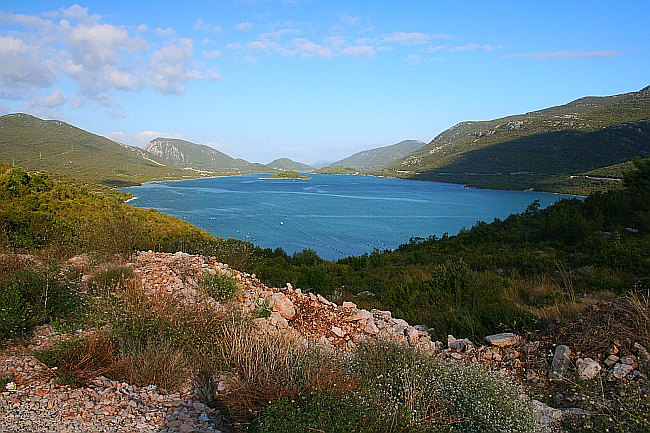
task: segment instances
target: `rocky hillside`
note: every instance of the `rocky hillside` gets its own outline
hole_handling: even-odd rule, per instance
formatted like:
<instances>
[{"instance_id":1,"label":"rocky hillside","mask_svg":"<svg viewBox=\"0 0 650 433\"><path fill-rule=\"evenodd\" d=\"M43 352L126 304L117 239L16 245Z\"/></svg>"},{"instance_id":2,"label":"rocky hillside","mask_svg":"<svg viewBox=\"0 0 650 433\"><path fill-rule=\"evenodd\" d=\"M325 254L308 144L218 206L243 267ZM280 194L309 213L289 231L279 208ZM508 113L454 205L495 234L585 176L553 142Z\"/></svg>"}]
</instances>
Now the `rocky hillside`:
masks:
<instances>
[{"instance_id":1,"label":"rocky hillside","mask_svg":"<svg viewBox=\"0 0 650 433\"><path fill-rule=\"evenodd\" d=\"M144 181L188 177L187 173L155 156L135 147L125 145L83 130L58 120L43 120L27 114L17 113L0 117L0 162L7 163L20 167L62 174L75 178L119 186L138 184Z\"/></svg>"},{"instance_id":2,"label":"rocky hillside","mask_svg":"<svg viewBox=\"0 0 650 433\"><path fill-rule=\"evenodd\" d=\"M638 156L650 155L650 86L640 91L605 97L585 97L561 106L488 121L462 122L441 133L428 144L419 150L387 168L387 174L419 179L455 182L481 187L516 189L548 189L549 185L590 170L623 162Z\"/></svg>"},{"instance_id":3,"label":"rocky hillside","mask_svg":"<svg viewBox=\"0 0 650 433\"><path fill-rule=\"evenodd\" d=\"M145 296L155 303L168 296L177 305L196 306L220 315L228 311L253 318L254 327L250 332L272 335L285 335L293 341L319 345L337 352L349 352L369 340L391 340L432 357L461 365L480 365L504 378L508 377L524 385L537 413L539 425L546 431L558 431L559 426L587 424L591 417L600 417L603 401L584 401L597 397L586 390L598 381L631 389L648 389L647 377L640 371L646 369L650 358L646 349L621 327L599 339L583 329L562 328L571 333L558 332L558 340L563 338L573 346L562 345L552 338L532 342L512 333L489 335L481 343L449 336L445 342L432 341L426 327L412 325L386 311L359 309L352 301L338 305L320 296L290 287L270 288L261 283L255 276L237 271L211 257L184 254L140 252L126 265L133 273L132 292L123 292L122 297ZM57 333L48 326L38 328L26 347L12 346L0 353L0 374L4 388L0 392L0 428L4 430L28 429L34 431L116 431L167 432L216 432L230 429L225 414L204 404L238 390L240 385L232 373L222 372L206 398L206 387L195 380L185 384L179 392L173 393L150 386L139 386L109 379L100 374L87 378L84 385L74 389L61 385L61 377L56 369L43 364L44 357L38 354L73 336ZM203 280L224 277L236 282L237 292L234 300L223 302L207 293ZM604 303L588 322L597 329L604 321L596 318L605 317L608 324L624 323L625 311L608 308ZM81 278L92 282L93 271L88 257L80 256L69 260L68 267L86 275ZM85 338L100 334L102 329L93 328L76 334Z\"/></svg>"},{"instance_id":4,"label":"rocky hillside","mask_svg":"<svg viewBox=\"0 0 650 433\"><path fill-rule=\"evenodd\" d=\"M242 159L235 159L211 147L205 145L193 143L185 140L169 138L156 138L148 143L145 150L169 163L185 169L210 172L211 173L234 174L261 172L268 170L267 168L260 164L251 163Z\"/></svg>"},{"instance_id":5,"label":"rocky hillside","mask_svg":"<svg viewBox=\"0 0 650 433\"><path fill-rule=\"evenodd\" d=\"M332 166L352 168L361 171L371 171L381 169L403 159L409 155L425 146L424 142L417 140L405 140L392 145L361 151L339 161L329 164Z\"/></svg>"}]
</instances>

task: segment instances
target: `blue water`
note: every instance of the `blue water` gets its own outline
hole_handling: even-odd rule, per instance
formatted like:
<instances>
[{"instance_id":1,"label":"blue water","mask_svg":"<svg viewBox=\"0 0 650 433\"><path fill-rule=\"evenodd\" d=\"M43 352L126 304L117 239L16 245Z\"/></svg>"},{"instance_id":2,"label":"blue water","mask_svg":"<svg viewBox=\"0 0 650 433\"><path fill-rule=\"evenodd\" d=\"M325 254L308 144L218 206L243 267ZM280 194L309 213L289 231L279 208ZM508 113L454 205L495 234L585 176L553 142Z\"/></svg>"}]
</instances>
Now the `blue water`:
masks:
<instances>
[{"instance_id":1,"label":"blue water","mask_svg":"<svg viewBox=\"0 0 650 433\"><path fill-rule=\"evenodd\" d=\"M548 193L468 189L461 185L365 176L314 175L308 180L286 179L273 179L258 174L251 175L153 183L125 189L136 197L130 204L145 208L154 208L161 212L181 218L221 238L235 238L248 241L262 247L281 247L290 254L308 248L315 250L321 257L332 260L352 255L359 255L377 249L392 249L414 237L428 237L432 235L455 234L463 228L470 228L478 221L490 222L495 218L503 218L513 213L522 211L537 198L544 207L564 197Z\"/></svg>"}]
</instances>

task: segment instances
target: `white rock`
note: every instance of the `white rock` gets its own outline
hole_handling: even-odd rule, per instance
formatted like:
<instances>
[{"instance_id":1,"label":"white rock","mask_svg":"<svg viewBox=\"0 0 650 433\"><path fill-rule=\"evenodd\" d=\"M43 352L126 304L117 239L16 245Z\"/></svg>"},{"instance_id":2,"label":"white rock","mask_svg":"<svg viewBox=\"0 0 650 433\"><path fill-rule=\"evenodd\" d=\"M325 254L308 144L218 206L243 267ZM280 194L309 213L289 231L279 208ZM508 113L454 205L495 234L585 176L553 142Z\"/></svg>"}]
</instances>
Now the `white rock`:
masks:
<instances>
[{"instance_id":1,"label":"white rock","mask_svg":"<svg viewBox=\"0 0 650 433\"><path fill-rule=\"evenodd\" d=\"M291 300L285 295L281 293L274 293L271 298L271 308L277 311L286 319L292 319L295 315L295 306Z\"/></svg>"},{"instance_id":2,"label":"white rock","mask_svg":"<svg viewBox=\"0 0 650 433\"><path fill-rule=\"evenodd\" d=\"M490 345L498 347L509 347L517 345L521 341L521 337L513 333L502 333L490 335L485 337L485 339Z\"/></svg>"},{"instance_id":3,"label":"white rock","mask_svg":"<svg viewBox=\"0 0 650 433\"><path fill-rule=\"evenodd\" d=\"M378 328L372 320L369 320L365 327L364 328L364 332L371 335L375 335L379 333L379 329Z\"/></svg>"},{"instance_id":4,"label":"white rock","mask_svg":"<svg viewBox=\"0 0 650 433\"><path fill-rule=\"evenodd\" d=\"M617 363L614 367L611 373L610 380L621 379L625 377L635 369L631 366L632 365L626 364Z\"/></svg>"},{"instance_id":5,"label":"white rock","mask_svg":"<svg viewBox=\"0 0 650 433\"><path fill-rule=\"evenodd\" d=\"M580 378L583 380L591 380L595 378L601 370L602 368L599 363L590 358L579 358L576 362L576 369Z\"/></svg>"},{"instance_id":6,"label":"white rock","mask_svg":"<svg viewBox=\"0 0 650 433\"><path fill-rule=\"evenodd\" d=\"M346 333L345 332L345 331L341 329L342 328L336 326L332 326L331 331L333 334L340 338L344 337Z\"/></svg>"},{"instance_id":7,"label":"white rock","mask_svg":"<svg viewBox=\"0 0 650 433\"><path fill-rule=\"evenodd\" d=\"M342 305L345 308L357 308L357 306L356 304L352 302L344 301Z\"/></svg>"}]
</instances>

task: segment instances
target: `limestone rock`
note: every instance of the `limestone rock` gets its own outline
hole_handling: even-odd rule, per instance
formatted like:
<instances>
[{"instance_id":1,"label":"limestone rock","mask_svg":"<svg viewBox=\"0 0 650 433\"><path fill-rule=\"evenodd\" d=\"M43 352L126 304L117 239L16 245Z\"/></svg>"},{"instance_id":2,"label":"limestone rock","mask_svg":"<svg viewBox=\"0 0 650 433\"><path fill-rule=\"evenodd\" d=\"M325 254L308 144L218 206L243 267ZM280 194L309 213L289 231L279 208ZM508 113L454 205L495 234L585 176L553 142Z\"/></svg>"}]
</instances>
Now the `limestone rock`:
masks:
<instances>
[{"instance_id":1,"label":"limestone rock","mask_svg":"<svg viewBox=\"0 0 650 433\"><path fill-rule=\"evenodd\" d=\"M601 370L602 368L599 363L590 358L579 358L576 362L576 367L579 377L583 380L591 380L595 378Z\"/></svg>"},{"instance_id":2,"label":"limestone rock","mask_svg":"<svg viewBox=\"0 0 650 433\"><path fill-rule=\"evenodd\" d=\"M357 306L356 304L352 302L344 301L342 305L342 307L347 308L357 308Z\"/></svg>"},{"instance_id":3,"label":"limestone rock","mask_svg":"<svg viewBox=\"0 0 650 433\"><path fill-rule=\"evenodd\" d=\"M287 321L279 312L273 311L270 316L268 320L268 323L273 326L274 326L279 329L284 329L288 328L289 325Z\"/></svg>"},{"instance_id":4,"label":"limestone rock","mask_svg":"<svg viewBox=\"0 0 650 433\"><path fill-rule=\"evenodd\" d=\"M650 355L648 351L644 346L637 342L635 342L632 349L638 356L641 359L645 361L650 361Z\"/></svg>"},{"instance_id":5,"label":"limestone rock","mask_svg":"<svg viewBox=\"0 0 650 433\"><path fill-rule=\"evenodd\" d=\"M333 334L340 338L344 337L346 333L345 332L344 330L339 327L335 326L332 326L331 330Z\"/></svg>"},{"instance_id":6,"label":"limestone rock","mask_svg":"<svg viewBox=\"0 0 650 433\"><path fill-rule=\"evenodd\" d=\"M609 368L613 367L619 360L619 357L615 355L609 355L605 361L604 360L605 365Z\"/></svg>"},{"instance_id":7,"label":"limestone rock","mask_svg":"<svg viewBox=\"0 0 650 433\"><path fill-rule=\"evenodd\" d=\"M617 363L612 370L609 380L611 381L619 379L623 379L625 377L634 370L634 367L628 364Z\"/></svg>"},{"instance_id":8,"label":"limestone rock","mask_svg":"<svg viewBox=\"0 0 650 433\"><path fill-rule=\"evenodd\" d=\"M551 369L549 373L549 379L554 380L562 380L570 364L570 360L571 350L565 345L558 345L555 350L554 357L551 365Z\"/></svg>"},{"instance_id":9,"label":"limestone rock","mask_svg":"<svg viewBox=\"0 0 650 433\"><path fill-rule=\"evenodd\" d=\"M364 328L364 332L371 335L375 335L379 333L379 329L378 328L372 320L368 322Z\"/></svg>"},{"instance_id":10,"label":"limestone rock","mask_svg":"<svg viewBox=\"0 0 650 433\"><path fill-rule=\"evenodd\" d=\"M485 339L490 345L498 347L509 347L517 345L521 341L521 337L513 333L502 333L490 335L485 337Z\"/></svg>"},{"instance_id":11,"label":"limestone rock","mask_svg":"<svg viewBox=\"0 0 650 433\"><path fill-rule=\"evenodd\" d=\"M271 298L271 307L282 315L286 319L292 319L295 315L295 307L292 301L285 295L281 293L274 293Z\"/></svg>"}]
</instances>

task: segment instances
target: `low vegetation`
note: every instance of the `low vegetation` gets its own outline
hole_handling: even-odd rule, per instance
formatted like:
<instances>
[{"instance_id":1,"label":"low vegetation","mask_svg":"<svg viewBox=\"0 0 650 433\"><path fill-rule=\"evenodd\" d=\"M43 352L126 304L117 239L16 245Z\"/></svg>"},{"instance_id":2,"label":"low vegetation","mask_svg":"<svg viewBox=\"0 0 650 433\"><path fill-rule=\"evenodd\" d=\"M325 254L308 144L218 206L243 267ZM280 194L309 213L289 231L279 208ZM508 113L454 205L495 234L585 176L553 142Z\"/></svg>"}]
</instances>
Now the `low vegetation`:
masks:
<instances>
[{"instance_id":1,"label":"low vegetation","mask_svg":"<svg viewBox=\"0 0 650 433\"><path fill-rule=\"evenodd\" d=\"M361 346L352 355L345 357L285 336L265 336L252 332L251 317L216 312L202 305L179 304L170 295L146 293L131 280L132 273L124 260L136 249L210 254L238 269L256 274L269 285L283 286L286 282L339 300L354 300L360 307L390 309L395 315L433 328L434 337L445 338L448 333L477 339L494 332L512 330L533 338L547 335L547 326L585 316L590 306L600 300L637 299L650 286L650 160L635 161L636 170L624 175L623 189L591 195L584 200L566 200L543 210L534 202L524 213L473 227L456 235L413 240L395 251L382 251L329 263L309 250L290 256L280 250L263 250L241 241L217 239L178 219L123 204L128 195L100 186L4 166L0 173L0 342L27 335L34 326L49 323L59 330L93 329L42 354L43 361L56 368L61 382L76 385L98 374L143 385L155 384L165 390L176 390L191 378L205 402L224 408L232 418L253 431L411 431L533 431L529 406L518 398L518 389L482 370L435 362L403 347L380 342L378 346ZM615 425L641 426L647 423L647 403L607 384L597 396L603 408L593 425L615 431ZM237 295L237 284L225 275L206 275L197 283L206 294L225 301ZM86 262L71 267L68 258L86 252ZM643 344L649 347L647 332L634 335ZM214 394L220 383L231 391ZM609 412L613 423L600 416ZM80 269L92 278L81 279ZM328 414L339 413L334 423Z\"/></svg>"},{"instance_id":2,"label":"low vegetation","mask_svg":"<svg viewBox=\"0 0 650 433\"><path fill-rule=\"evenodd\" d=\"M278 179L309 179L309 176L306 174L302 174L296 171L292 170L282 170L272 175L271 178Z\"/></svg>"}]
</instances>

